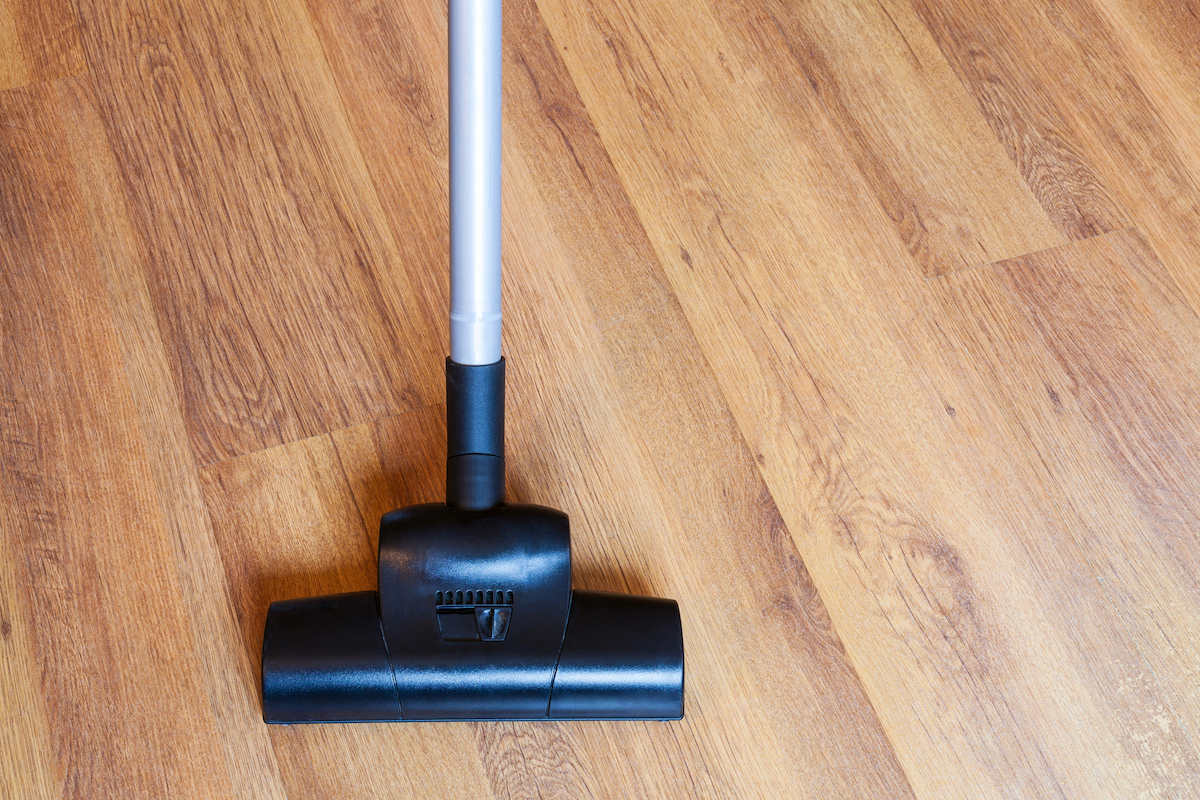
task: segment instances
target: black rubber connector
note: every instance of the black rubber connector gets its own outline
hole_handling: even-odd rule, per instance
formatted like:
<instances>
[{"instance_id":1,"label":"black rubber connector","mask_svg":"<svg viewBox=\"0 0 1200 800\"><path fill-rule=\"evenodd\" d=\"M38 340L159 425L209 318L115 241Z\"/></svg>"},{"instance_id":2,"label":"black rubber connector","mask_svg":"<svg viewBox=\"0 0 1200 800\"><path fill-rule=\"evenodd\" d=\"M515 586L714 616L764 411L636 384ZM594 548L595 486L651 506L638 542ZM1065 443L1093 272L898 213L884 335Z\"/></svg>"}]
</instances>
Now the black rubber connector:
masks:
<instances>
[{"instance_id":1,"label":"black rubber connector","mask_svg":"<svg viewBox=\"0 0 1200 800\"><path fill-rule=\"evenodd\" d=\"M484 454L465 454L447 459L447 505L460 510L472 511L487 510L502 504L504 500L504 459Z\"/></svg>"},{"instance_id":2,"label":"black rubber connector","mask_svg":"<svg viewBox=\"0 0 1200 800\"><path fill-rule=\"evenodd\" d=\"M453 508L472 511L485 510L501 505L504 501L504 385L505 363L503 358L497 362L487 365L463 365L446 359L447 425L447 468L446 503Z\"/></svg>"}]
</instances>

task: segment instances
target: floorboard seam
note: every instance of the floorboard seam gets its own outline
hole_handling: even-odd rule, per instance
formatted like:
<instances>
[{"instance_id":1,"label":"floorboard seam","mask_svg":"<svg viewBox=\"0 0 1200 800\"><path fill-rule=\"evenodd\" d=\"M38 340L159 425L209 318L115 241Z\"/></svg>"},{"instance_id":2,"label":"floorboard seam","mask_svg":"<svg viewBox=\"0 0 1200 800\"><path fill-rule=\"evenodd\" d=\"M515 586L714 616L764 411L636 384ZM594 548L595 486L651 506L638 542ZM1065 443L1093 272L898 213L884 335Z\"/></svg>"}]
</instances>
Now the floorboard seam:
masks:
<instances>
[{"instance_id":1,"label":"floorboard seam","mask_svg":"<svg viewBox=\"0 0 1200 800\"><path fill-rule=\"evenodd\" d=\"M85 64L83 67L76 71L35 80L11 86L7 86L0 88L0 99L13 92L24 91L49 84L53 84L83 75L91 75L90 68Z\"/></svg>"},{"instance_id":2,"label":"floorboard seam","mask_svg":"<svg viewBox=\"0 0 1200 800\"><path fill-rule=\"evenodd\" d=\"M270 446L248 451L224 458L206 462L197 462L197 468L203 471L215 466L253 455L266 452L331 435L347 430L387 420L398 419L411 414L445 405L445 401L439 401L396 413L375 417L307 436L278 443Z\"/></svg>"},{"instance_id":3,"label":"floorboard seam","mask_svg":"<svg viewBox=\"0 0 1200 800\"><path fill-rule=\"evenodd\" d=\"M1129 225L1121 228L1066 242L1055 246L1004 258L995 261L950 271L936 275L925 277L926 282L939 280L970 271L983 269L996 266L1007 262L1057 250L1061 248L1070 247L1085 242L1119 234L1132 230L1144 238L1144 234L1134 225Z\"/></svg>"}]
</instances>

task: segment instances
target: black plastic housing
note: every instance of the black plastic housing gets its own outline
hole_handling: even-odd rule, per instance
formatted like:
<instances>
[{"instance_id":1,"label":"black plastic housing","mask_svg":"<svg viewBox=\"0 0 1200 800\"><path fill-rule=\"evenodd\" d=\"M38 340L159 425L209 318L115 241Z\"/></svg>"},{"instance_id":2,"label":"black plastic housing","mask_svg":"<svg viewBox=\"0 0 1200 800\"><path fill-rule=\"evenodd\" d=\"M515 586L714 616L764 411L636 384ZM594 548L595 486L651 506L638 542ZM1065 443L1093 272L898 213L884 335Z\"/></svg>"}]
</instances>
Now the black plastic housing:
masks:
<instances>
[{"instance_id":1,"label":"black plastic housing","mask_svg":"<svg viewBox=\"0 0 1200 800\"><path fill-rule=\"evenodd\" d=\"M263 647L263 685L264 717L268 722L337 720L356 721L400 719L400 710L395 682L379 620L377 592L360 592L273 602L268 611Z\"/></svg>"},{"instance_id":2,"label":"black plastic housing","mask_svg":"<svg viewBox=\"0 0 1200 800\"><path fill-rule=\"evenodd\" d=\"M503 358L488 365L463 365L446 359L447 435L447 505L463 510L485 510L500 505L504 498L504 410L505 362Z\"/></svg>"},{"instance_id":3,"label":"black plastic housing","mask_svg":"<svg viewBox=\"0 0 1200 800\"><path fill-rule=\"evenodd\" d=\"M379 591L274 602L268 612L263 648L264 720L281 723L384 720L583 719L679 719L683 713L683 644L679 610L675 601L619 594L570 590L569 522L563 513L537 505L508 505L481 512L466 512L437 503L407 507L385 515L380 526Z\"/></svg>"}]
</instances>

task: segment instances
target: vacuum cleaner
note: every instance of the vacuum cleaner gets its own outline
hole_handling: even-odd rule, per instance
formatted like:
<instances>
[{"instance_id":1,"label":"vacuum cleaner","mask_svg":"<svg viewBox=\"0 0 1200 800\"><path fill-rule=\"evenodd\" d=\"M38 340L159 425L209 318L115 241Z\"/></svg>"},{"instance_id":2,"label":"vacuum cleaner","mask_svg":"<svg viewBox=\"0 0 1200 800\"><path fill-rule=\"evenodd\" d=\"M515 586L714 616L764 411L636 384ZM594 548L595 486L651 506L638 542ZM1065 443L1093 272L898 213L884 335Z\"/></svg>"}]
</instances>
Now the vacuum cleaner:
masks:
<instances>
[{"instance_id":1,"label":"vacuum cleaner","mask_svg":"<svg viewBox=\"0 0 1200 800\"><path fill-rule=\"evenodd\" d=\"M504 501L504 362L500 350L501 0L450 0L450 356L446 362L447 461L445 502L404 507L381 517L378 557L378 590L272 602L266 617L262 654L263 715L267 723L435 720L676 719L683 716L684 651L679 607L674 600L572 589L568 515L551 508Z\"/></svg>"}]
</instances>

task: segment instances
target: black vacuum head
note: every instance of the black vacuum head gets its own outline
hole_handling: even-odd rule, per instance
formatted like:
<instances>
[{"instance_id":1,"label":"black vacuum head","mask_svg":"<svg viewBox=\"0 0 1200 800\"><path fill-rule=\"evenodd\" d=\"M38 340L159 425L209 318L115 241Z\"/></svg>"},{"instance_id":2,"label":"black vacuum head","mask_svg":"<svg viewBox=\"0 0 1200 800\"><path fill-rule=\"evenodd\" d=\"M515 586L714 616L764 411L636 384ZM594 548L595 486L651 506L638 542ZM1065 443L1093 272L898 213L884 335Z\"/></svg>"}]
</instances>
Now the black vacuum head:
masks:
<instances>
[{"instance_id":1,"label":"black vacuum head","mask_svg":"<svg viewBox=\"0 0 1200 800\"><path fill-rule=\"evenodd\" d=\"M448 462L446 503L414 505L384 515L379 538L378 591L273 602L268 610L263 645L263 700L265 721L280 723L387 720L679 719L683 713L683 643L679 610L675 600L572 590L569 523L566 514L543 506L503 503L503 406L504 360L491 365L466 366L447 361Z\"/></svg>"},{"instance_id":2,"label":"black vacuum head","mask_svg":"<svg viewBox=\"0 0 1200 800\"><path fill-rule=\"evenodd\" d=\"M683 645L679 610L674 600L571 590L568 518L560 512L536 505L505 505L486 511L460 511L439 503L402 508L383 517L380 536L379 591L274 602L268 612L263 647L263 699L265 721L281 723L388 720L579 719L681 718L683 711Z\"/></svg>"}]
</instances>

